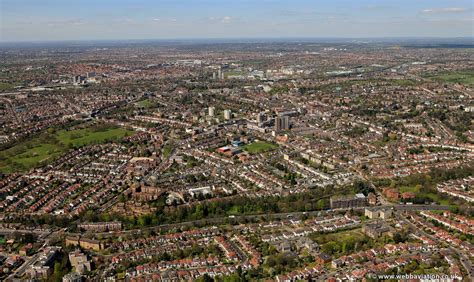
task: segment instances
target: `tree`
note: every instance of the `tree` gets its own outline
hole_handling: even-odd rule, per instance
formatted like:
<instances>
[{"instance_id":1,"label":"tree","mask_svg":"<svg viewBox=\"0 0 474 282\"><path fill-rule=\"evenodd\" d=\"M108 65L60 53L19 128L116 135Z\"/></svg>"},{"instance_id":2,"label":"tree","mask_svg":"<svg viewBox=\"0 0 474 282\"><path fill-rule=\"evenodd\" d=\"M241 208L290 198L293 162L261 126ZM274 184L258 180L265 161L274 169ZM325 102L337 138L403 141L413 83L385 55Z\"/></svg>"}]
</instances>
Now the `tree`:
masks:
<instances>
[{"instance_id":1,"label":"tree","mask_svg":"<svg viewBox=\"0 0 474 282\"><path fill-rule=\"evenodd\" d=\"M214 282L214 279L211 277L206 273L207 274L205 274L197 279L195 280L198 282Z\"/></svg>"},{"instance_id":2,"label":"tree","mask_svg":"<svg viewBox=\"0 0 474 282\"><path fill-rule=\"evenodd\" d=\"M316 204L316 209L319 210L323 210L325 206L325 202L324 199L321 199L317 201Z\"/></svg>"}]
</instances>

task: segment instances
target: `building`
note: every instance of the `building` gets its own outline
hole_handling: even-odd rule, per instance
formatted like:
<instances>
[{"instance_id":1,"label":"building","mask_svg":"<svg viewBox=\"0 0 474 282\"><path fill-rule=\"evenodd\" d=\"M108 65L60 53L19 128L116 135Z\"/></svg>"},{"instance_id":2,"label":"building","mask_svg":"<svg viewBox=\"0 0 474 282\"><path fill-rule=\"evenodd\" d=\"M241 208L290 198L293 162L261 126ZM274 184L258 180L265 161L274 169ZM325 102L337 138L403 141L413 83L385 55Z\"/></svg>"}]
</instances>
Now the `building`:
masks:
<instances>
[{"instance_id":1,"label":"building","mask_svg":"<svg viewBox=\"0 0 474 282\"><path fill-rule=\"evenodd\" d=\"M243 146L244 144L244 142L240 140L235 140L231 141L232 146L237 147Z\"/></svg>"},{"instance_id":2,"label":"building","mask_svg":"<svg viewBox=\"0 0 474 282\"><path fill-rule=\"evenodd\" d=\"M83 84L85 81L85 77L84 77L80 75L76 75L78 76L73 76L73 84L79 85L77 84Z\"/></svg>"},{"instance_id":3,"label":"building","mask_svg":"<svg viewBox=\"0 0 474 282\"><path fill-rule=\"evenodd\" d=\"M132 197L134 200L146 202L147 201L157 200L164 192L163 190L153 186L139 185L135 185L133 186L132 187Z\"/></svg>"},{"instance_id":4,"label":"building","mask_svg":"<svg viewBox=\"0 0 474 282\"><path fill-rule=\"evenodd\" d=\"M225 75L223 71L222 72L222 67L219 67L218 72L218 79L223 80L225 79Z\"/></svg>"},{"instance_id":5,"label":"building","mask_svg":"<svg viewBox=\"0 0 474 282\"><path fill-rule=\"evenodd\" d=\"M391 236L392 235L392 231L389 225L382 221L376 221L378 222L369 223L365 224L362 228L362 231L368 236L374 239L378 238L382 236L387 235Z\"/></svg>"},{"instance_id":6,"label":"building","mask_svg":"<svg viewBox=\"0 0 474 282\"><path fill-rule=\"evenodd\" d=\"M224 119L227 120L233 119L232 118L232 114L231 110L227 109L229 110L224 110Z\"/></svg>"},{"instance_id":7,"label":"building","mask_svg":"<svg viewBox=\"0 0 474 282\"><path fill-rule=\"evenodd\" d=\"M62 282L81 282L83 281L83 277L79 273L73 272L63 275Z\"/></svg>"},{"instance_id":8,"label":"building","mask_svg":"<svg viewBox=\"0 0 474 282\"><path fill-rule=\"evenodd\" d=\"M366 216L371 219L383 219L385 220L391 218L393 213L391 209L382 209L366 208L365 211L365 216Z\"/></svg>"},{"instance_id":9,"label":"building","mask_svg":"<svg viewBox=\"0 0 474 282\"><path fill-rule=\"evenodd\" d=\"M40 280L45 279L52 273L52 268L54 264L54 260L55 260L61 248L52 246L44 249L44 250L29 267L27 271L27 275L32 279L36 279Z\"/></svg>"},{"instance_id":10,"label":"building","mask_svg":"<svg viewBox=\"0 0 474 282\"><path fill-rule=\"evenodd\" d=\"M257 124L260 128L266 120L266 116L264 112L259 112L261 113L258 113L256 118Z\"/></svg>"},{"instance_id":11,"label":"building","mask_svg":"<svg viewBox=\"0 0 474 282\"><path fill-rule=\"evenodd\" d=\"M69 260L71 264L74 268L76 273L82 274L86 272L87 271L91 271L91 264L86 255L77 249L76 251L69 253Z\"/></svg>"},{"instance_id":12,"label":"building","mask_svg":"<svg viewBox=\"0 0 474 282\"><path fill-rule=\"evenodd\" d=\"M215 115L215 107L209 107L208 110L208 115L212 117Z\"/></svg>"},{"instance_id":13,"label":"building","mask_svg":"<svg viewBox=\"0 0 474 282\"><path fill-rule=\"evenodd\" d=\"M400 194L396 189L392 188L386 188L383 190L383 194L390 200L391 200L395 201L400 199Z\"/></svg>"},{"instance_id":14,"label":"building","mask_svg":"<svg viewBox=\"0 0 474 282\"><path fill-rule=\"evenodd\" d=\"M366 208L364 212L364 215L370 219L378 218L378 211L373 209L370 209Z\"/></svg>"},{"instance_id":15,"label":"building","mask_svg":"<svg viewBox=\"0 0 474 282\"><path fill-rule=\"evenodd\" d=\"M92 222L86 223L78 224L78 228L86 231L99 232L117 231L122 230L122 223L117 221L112 221L114 222L96 222L90 223Z\"/></svg>"},{"instance_id":16,"label":"building","mask_svg":"<svg viewBox=\"0 0 474 282\"><path fill-rule=\"evenodd\" d=\"M401 194L402 199L406 200L410 199L414 199L416 197L415 193L411 192L405 192Z\"/></svg>"},{"instance_id":17,"label":"building","mask_svg":"<svg viewBox=\"0 0 474 282\"><path fill-rule=\"evenodd\" d=\"M290 126L290 120L289 116L278 116L275 120L275 131L279 132L280 131L284 131L289 130Z\"/></svg>"},{"instance_id":18,"label":"building","mask_svg":"<svg viewBox=\"0 0 474 282\"><path fill-rule=\"evenodd\" d=\"M368 195L368 202L370 205L374 205L374 207L377 203L377 198L375 194L371 192Z\"/></svg>"},{"instance_id":19,"label":"building","mask_svg":"<svg viewBox=\"0 0 474 282\"><path fill-rule=\"evenodd\" d=\"M78 237L66 237L65 242L66 246L79 246L84 249L94 250L96 251L103 250L105 247L103 243L97 240L90 239Z\"/></svg>"},{"instance_id":20,"label":"building","mask_svg":"<svg viewBox=\"0 0 474 282\"><path fill-rule=\"evenodd\" d=\"M316 261L317 263L323 265L321 264L329 263L331 261L331 257L327 254L323 252L322 252L316 257Z\"/></svg>"},{"instance_id":21,"label":"building","mask_svg":"<svg viewBox=\"0 0 474 282\"><path fill-rule=\"evenodd\" d=\"M330 198L330 205L332 209L343 208L347 208L364 207L368 205L368 201L366 197L362 194L357 194L354 196L335 196Z\"/></svg>"}]
</instances>

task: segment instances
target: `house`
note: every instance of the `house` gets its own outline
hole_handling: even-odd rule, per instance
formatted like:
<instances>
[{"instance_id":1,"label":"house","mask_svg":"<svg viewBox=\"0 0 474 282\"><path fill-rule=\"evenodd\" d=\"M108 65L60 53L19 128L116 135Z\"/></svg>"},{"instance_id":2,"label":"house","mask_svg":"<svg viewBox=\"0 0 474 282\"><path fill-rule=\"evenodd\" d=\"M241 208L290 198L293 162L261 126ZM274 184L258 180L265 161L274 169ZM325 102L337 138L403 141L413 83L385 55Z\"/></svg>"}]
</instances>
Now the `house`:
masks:
<instances>
[{"instance_id":1,"label":"house","mask_svg":"<svg viewBox=\"0 0 474 282\"><path fill-rule=\"evenodd\" d=\"M70 272L72 273L68 273L62 277L62 282L82 282L83 280L83 276L81 274L74 272Z\"/></svg>"},{"instance_id":2,"label":"house","mask_svg":"<svg viewBox=\"0 0 474 282\"><path fill-rule=\"evenodd\" d=\"M388 198L391 200L395 200L393 201L399 200L400 196L400 194L396 189L390 188L386 188L383 190L383 194Z\"/></svg>"},{"instance_id":3,"label":"house","mask_svg":"<svg viewBox=\"0 0 474 282\"><path fill-rule=\"evenodd\" d=\"M291 244L287 241L278 241L280 242L276 242L274 245L278 252L283 253L287 253L292 251L292 249Z\"/></svg>"},{"instance_id":4,"label":"house","mask_svg":"<svg viewBox=\"0 0 474 282\"><path fill-rule=\"evenodd\" d=\"M316 262L319 264L323 264L328 263L331 261L331 257L327 254L323 252L322 252L318 254L316 258Z\"/></svg>"}]
</instances>

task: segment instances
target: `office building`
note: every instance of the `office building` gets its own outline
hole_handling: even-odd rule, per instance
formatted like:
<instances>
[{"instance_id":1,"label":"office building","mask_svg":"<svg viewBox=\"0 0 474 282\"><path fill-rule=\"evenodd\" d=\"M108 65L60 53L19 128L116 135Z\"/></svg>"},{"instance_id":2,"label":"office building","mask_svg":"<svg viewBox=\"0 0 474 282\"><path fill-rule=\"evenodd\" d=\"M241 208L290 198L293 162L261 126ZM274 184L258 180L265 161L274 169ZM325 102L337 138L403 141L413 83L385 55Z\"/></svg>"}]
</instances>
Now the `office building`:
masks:
<instances>
[{"instance_id":1,"label":"office building","mask_svg":"<svg viewBox=\"0 0 474 282\"><path fill-rule=\"evenodd\" d=\"M262 126L262 124L266 121L266 117L264 112L261 112L257 114L257 119L256 117L257 124L258 126Z\"/></svg>"},{"instance_id":2,"label":"office building","mask_svg":"<svg viewBox=\"0 0 474 282\"><path fill-rule=\"evenodd\" d=\"M231 110L224 110L224 119L226 120L230 120L232 118L232 114Z\"/></svg>"},{"instance_id":3,"label":"office building","mask_svg":"<svg viewBox=\"0 0 474 282\"><path fill-rule=\"evenodd\" d=\"M282 131L289 130L290 126L290 123L289 116L278 116L275 120L275 131Z\"/></svg>"},{"instance_id":4,"label":"office building","mask_svg":"<svg viewBox=\"0 0 474 282\"><path fill-rule=\"evenodd\" d=\"M218 72L218 79L223 80L225 79L224 72L223 72L221 67L219 67Z\"/></svg>"},{"instance_id":5,"label":"office building","mask_svg":"<svg viewBox=\"0 0 474 282\"><path fill-rule=\"evenodd\" d=\"M208 115L212 117L215 115L215 107L209 107L208 110Z\"/></svg>"}]
</instances>

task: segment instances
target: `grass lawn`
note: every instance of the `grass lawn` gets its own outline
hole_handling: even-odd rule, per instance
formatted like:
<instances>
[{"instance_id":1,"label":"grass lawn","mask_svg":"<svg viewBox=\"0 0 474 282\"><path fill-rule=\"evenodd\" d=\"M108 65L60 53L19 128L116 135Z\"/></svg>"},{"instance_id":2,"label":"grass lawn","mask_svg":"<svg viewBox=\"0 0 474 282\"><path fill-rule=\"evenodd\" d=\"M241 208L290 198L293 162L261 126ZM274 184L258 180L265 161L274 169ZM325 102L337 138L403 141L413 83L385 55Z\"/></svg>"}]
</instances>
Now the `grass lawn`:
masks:
<instances>
[{"instance_id":1,"label":"grass lawn","mask_svg":"<svg viewBox=\"0 0 474 282\"><path fill-rule=\"evenodd\" d=\"M56 135L60 142L66 145L72 144L74 146L78 147L86 145L94 142L98 143L102 143L108 140L116 140L124 137L131 132L125 129L121 128L112 128L102 131L94 131L88 128L75 130L70 131L62 130L56 133Z\"/></svg>"},{"instance_id":2,"label":"grass lawn","mask_svg":"<svg viewBox=\"0 0 474 282\"><path fill-rule=\"evenodd\" d=\"M417 193L417 196L429 198L433 200L433 201L438 203L442 205L453 205L453 203L446 199L442 199L438 194L434 193Z\"/></svg>"},{"instance_id":3,"label":"grass lawn","mask_svg":"<svg viewBox=\"0 0 474 282\"><path fill-rule=\"evenodd\" d=\"M244 150L250 153L251 154L255 154L267 152L275 149L278 148L278 145L271 143L259 141L252 143L244 146Z\"/></svg>"},{"instance_id":4,"label":"grass lawn","mask_svg":"<svg viewBox=\"0 0 474 282\"><path fill-rule=\"evenodd\" d=\"M164 158L168 158L171 154L174 147L174 144L170 143L169 143L165 145L164 145L162 153Z\"/></svg>"},{"instance_id":5,"label":"grass lawn","mask_svg":"<svg viewBox=\"0 0 474 282\"><path fill-rule=\"evenodd\" d=\"M403 186L399 187L400 194L401 193L410 192L415 193L419 193L419 187L413 186Z\"/></svg>"},{"instance_id":6,"label":"grass lawn","mask_svg":"<svg viewBox=\"0 0 474 282\"><path fill-rule=\"evenodd\" d=\"M91 128L78 129L69 131L61 130L54 133L39 135L0 152L0 172L5 173L9 173L17 171L26 171L32 168L43 165L55 159L68 151L69 146L79 147L94 143L103 143L110 140L117 140L133 132L122 128L108 127L104 127L99 130Z\"/></svg>"},{"instance_id":7,"label":"grass lawn","mask_svg":"<svg viewBox=\"0 0 474 282\"><path fill-rule=\"evenodd\" d=\"M14 86L12 84L8 83L0 82L0 91L4 91L13 90L14 88Z\"/></svg>"},{"instance_id":8,"label":"grass lawn","mask_svg":"<svg viewBox=\"0 0 474 282\"><path fill-rule=\"evenodd\" d=\"M317 243L322 245L331 241L340 242L346 241L352 239L361 240L365 238L366 236L362 231L360 227L356 229L339 232L324 234L315 234L311 235L311 238L317 242Z\"/></svg>"},{"instance_id":9,"label":"grass lawn","mask_svg":"<svg viewBox=\"0 0 474 282\"><path fill-rule=\"evenodd\" d=\"M149 99L145 99L143 100L142 100L136 103L138 107L147 108L149 108L153 106L153 102Z\"/></svg>"},{"instance_id":10,"label":"grass lawn","mask_svg":"<svg viewBox=\"0 0 474 282\"><path fill-rule=\"evenodd\" d=\"M435 74L428 74L426 77L442 82L447 83L458 83L463 84L467 86L474 87L474 71L471 71L467 70L465 71L451 72L447 72Z\"/></svg>"},{"instance_id":11,"label":"grass lawn","mask_svg":"<svg viewBox=\"0 0 474 282\"><path fill-rule=\"evenodd\" d=\"M412 192L413 193L418 197L424 198L428 198L442 205L454 205L450 201L446 199L442 199L439 194L435 193L427 192L420 192L421 187L413 186L400 186L398 189L400 193L408 192Z\"/></svg>"},{"instance_id":12,"label":"grass lawn","mask_svg":"<svg viewBox=\"0 0 474 282\"><path fill-rule=\"evenodd\" d=\"M46 162L48 159L53 158L53 159L58 156L62 153L62 149L56 145L50 144L42 144L38 146L29 149L24 153L15 156L10 159L15 162L19 163L25 167L32 167L38 164Z\"/></svg>"}]
</instances>

